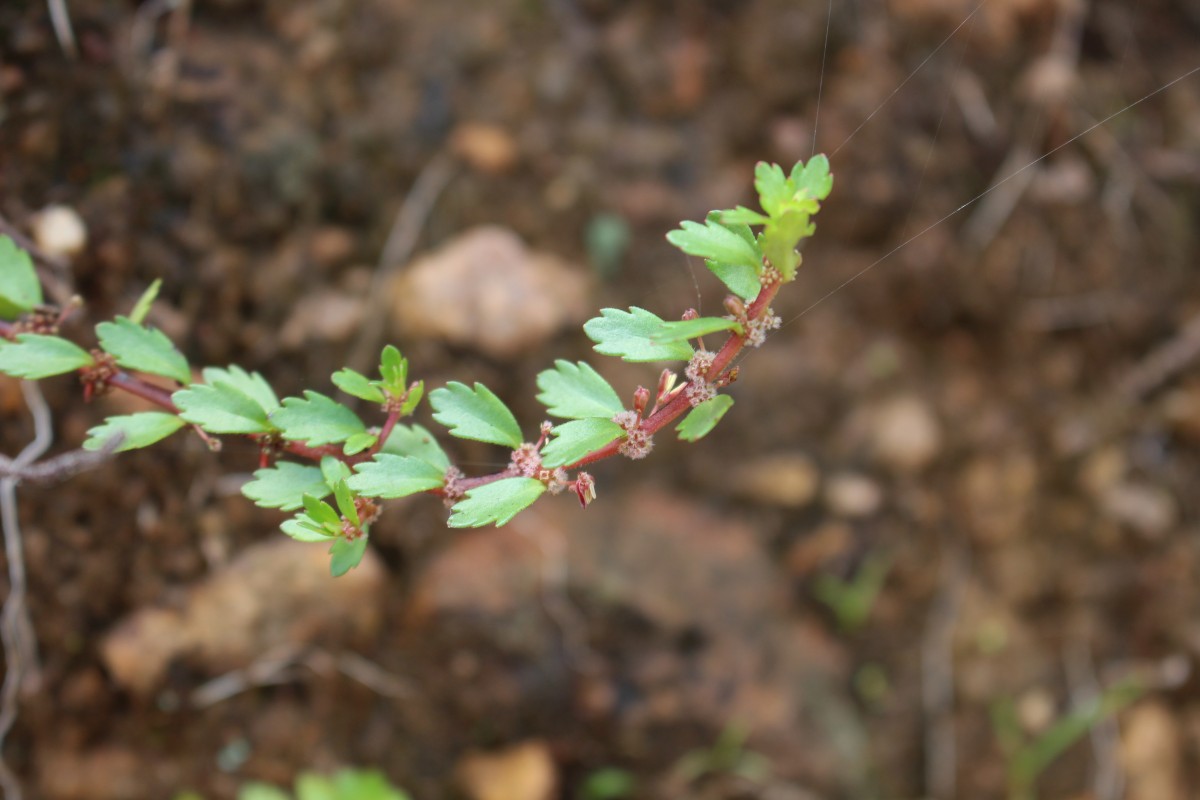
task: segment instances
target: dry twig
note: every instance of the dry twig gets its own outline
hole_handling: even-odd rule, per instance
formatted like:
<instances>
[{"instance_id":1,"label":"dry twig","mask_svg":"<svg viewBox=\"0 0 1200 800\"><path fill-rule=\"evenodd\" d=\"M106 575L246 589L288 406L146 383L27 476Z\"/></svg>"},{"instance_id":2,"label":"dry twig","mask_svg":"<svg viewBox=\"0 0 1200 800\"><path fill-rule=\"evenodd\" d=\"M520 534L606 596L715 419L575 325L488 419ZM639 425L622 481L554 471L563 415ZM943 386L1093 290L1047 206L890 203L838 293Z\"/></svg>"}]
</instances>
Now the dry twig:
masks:
<instances>
[{"instance_id":1,"label":"dry twig","mask_svg":"<svg viewBox=\"0 0 1200 800\"><path fill-rule=\"evenodd\" d=\"M0 521L2 525L9 579L9 593L0 612L0 639L3 643L6 666L5 676L0 692L0 783L6 800L19 800L22 796L20 784L2 757L3 743L17 717L20 693L25 681L36 677L37 667L36 644L26 602L26 577L23 555L23 547L16 502L16 488L19 478L11 474L0 479ZM49 409L36 383L22 381L21 388L34 423L35 437L12 462L15 473L23 470L36 461L51 446L53 435Z\"/></svg>"},{"instance_id":2,"label":"dry twig","mask_svg":"<svg viewBox=\"0 0 1200 800\"><path fill-rule=\"evenodd\" d=\"M943 559L939 591L927 621L921 647L922 669L922 709L925 725L925 780L928 796L937 800L951 800L956 794L957 752L954 718L954 686L953 635L960 608L962 591L967 572L966 558L959 546L951 544Z\"/></svg>"},{"instance_id":3,"label":"dry twig","mask_svg":"<svg viewBox=\"0 0 1200 800\"><path fill-rule=\"evenodd\" d=\"M65 0L47 0L52 26L59 43L64 52L69 58L74 59L78 57L78 50L67 6Z\"/></svg>"},{"instance_id":4,"label":"dry twig","mask_svg":"<svg viewBox=\"0 0 1200 800\"><path fill-rule=\"evenodd\" d=\"M448 155L441 153L430 161L418 176L395 218L368 289L361 317L364 321L358 338L348 359L350 367L366 372L373 364L382 333L382 322L389 318L386 307L388 299L387 285L395 274L406 264L415 248L421 231L434 204L454 175L454 163Z\"/></svg>"}]
</instances>

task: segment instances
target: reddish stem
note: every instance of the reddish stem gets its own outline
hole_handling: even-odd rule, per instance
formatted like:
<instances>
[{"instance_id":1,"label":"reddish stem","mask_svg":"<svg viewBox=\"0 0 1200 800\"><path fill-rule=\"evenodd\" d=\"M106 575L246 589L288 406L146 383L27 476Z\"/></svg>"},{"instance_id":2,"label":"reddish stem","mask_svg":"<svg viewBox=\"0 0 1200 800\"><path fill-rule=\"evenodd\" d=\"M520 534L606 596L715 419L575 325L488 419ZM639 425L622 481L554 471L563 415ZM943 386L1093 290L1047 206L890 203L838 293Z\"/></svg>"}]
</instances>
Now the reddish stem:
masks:
<instances>
[{"instance_id":1,"label":"reddish stem","mask_svg":"<svg viewBox=\"0 0 1200 800\"><path fill-rule=\"evenodd\" d=\"M124 371L119 371L108 380L108 384L153 403L174 414L178 414L179 410L170 397L172 393L160 387L145 381Z\"/></svg>"}]
</instances>

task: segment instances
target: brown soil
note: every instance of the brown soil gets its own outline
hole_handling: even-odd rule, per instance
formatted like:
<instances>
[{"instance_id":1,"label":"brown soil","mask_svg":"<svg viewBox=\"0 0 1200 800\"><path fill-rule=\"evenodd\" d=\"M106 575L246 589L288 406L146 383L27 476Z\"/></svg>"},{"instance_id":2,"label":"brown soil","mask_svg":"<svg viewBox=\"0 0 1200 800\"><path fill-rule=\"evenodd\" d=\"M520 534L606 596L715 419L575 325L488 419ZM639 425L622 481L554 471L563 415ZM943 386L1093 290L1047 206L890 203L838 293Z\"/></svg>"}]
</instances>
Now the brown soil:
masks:
<instances>
[{"instance_id":1,"label":"brown soil","mask_svg":"<svg viewBox=\"0 0 1200 800\"><path fill-rule=\"evenodd\" d=\"M282 395L320 387L352 350L357 326L324 319L331 302L362 297L397 212L424 167L449 151L454 167L419 233L422 253L481 223L508 227L532 246L596 273L591 307L643 305L665 315L720 306L719 284L662 240L679 220L748 200L753 162L806 159L814 147L830 154L837 181L799 279L778 302L785 328L743 361L736 406L712 436L686 448L664 439L647 461L599 468L600 502L585 512L552 498L501 531L447 533L438 503L422 498L390 508L371 540L389 576L373 600L384 612L366 641L322 629L306 664L356 652L397 682L388 693L333 668L297 668L284 680L205 705L194 699L215 668L185 656L145 695L121 689L100 658L103 638L135 610L188 602L184 592L278 530L279 515L250 506L223 479L255 468L253 448L232 441L218 457L182 436L52 488L21 488L21 512L42 673L3 752L33 798L161 798L189 788L223 799L249 778L285 783L300 769L376 764L419 798L458 796L466 754L532 741L552 757L560 797L582 797L596 769L628 769L638 798L1005 798L1012 741L1032 741L1077 702L1130 678L1145 689L1138 702L1055 759L1038 781L1043 797L1121 797L1172 800L1200 785L1200 693L1182 669L1200 652L1200 383L1194 367L1200 169L1200 78L1183 79L1074 142L1073 136L1196 67L1200 17L1194 2L989 0L912 0L832 5L785 0L743 2L218 0L157 17L154 3L70 0L80 57L64 58L41 0L0 3L0 213L21 227L52 202L78 209L91 236L72 273L87 314L68 334L86 341L89 324L125 310L153 278L165 280L155 317L194 362L259 369ZM556 358L586 358L588 343L574 327L503 362L467 347L399 339L420 378L483 380L510 402L530 430L540 418L533 377ZM889 568L863 623L846 628L822 598L874 562ZM123 401L84 406L67 379L47 382L62 450ZM708 775L688 773L704 749L737 728L770 769L739 778L710 758ZM615 271L588 267L587 231L600 215L617 215L633 238ZM31 425L11 385L0 398L4 454L27 442ZM652 367L604 365L621 392L656 379ZM960 206L1048 150L1054 153L952 217ZM1177 364L1153 361L1157 347L1188 336Z\"/></svg>"}]
</instances>

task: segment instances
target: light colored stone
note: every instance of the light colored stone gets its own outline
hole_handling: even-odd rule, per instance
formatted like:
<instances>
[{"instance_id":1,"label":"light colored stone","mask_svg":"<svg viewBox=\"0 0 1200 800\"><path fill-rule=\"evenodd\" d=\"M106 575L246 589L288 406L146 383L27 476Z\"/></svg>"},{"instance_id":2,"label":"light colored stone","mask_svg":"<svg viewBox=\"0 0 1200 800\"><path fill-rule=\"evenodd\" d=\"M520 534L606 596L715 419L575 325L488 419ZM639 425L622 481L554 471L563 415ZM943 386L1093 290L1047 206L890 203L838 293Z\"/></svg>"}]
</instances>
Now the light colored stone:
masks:
<instances>
[{"instance_id":1,"label":"light colored stone","mask_svg":"<svg viewBox=\"0 0 1200 800\"><path fill-rule=\"evenodd\" d=\"M1127 713L1122 729L1120 760L1125 771L1127 782L1127 799L1132 800L1181 800L1186 796L1183 783L1181 741L1180 730L1172 713L1163 703L1151 701L1137 705Z\"/></svg>"},{"instance_id":2,"label":"light colored stone","mask_svg":"<svg viewBox=\"0 0 1200 800\"><path fill-rule=\"evenodd\" d=\"M32 219L32 233L35 241L41 249L50 255L64 257L74 256L83 250L87 243L88 235L86 225L78 212L69 207L61 205L52 205L37 213Z\"/></svg>"},{"instance_id":3,"label":"light colored stone","mask_svg":"<svg viewBox=\"0 0 1200 800\"><path fill-rule=\"evenodd\" d=\"M370 636L382 622L378 596L385 578L384 566L369 548L359 566L337 580L330 576L327 548L293 541L280 536L246 549L235 560L191 589L180 609L144 608L123 619L101 642L101 657L116 682L135 693L148 693L157 686L172 661L186 657L212 673L240 667L281 646L301 646L320 639L346 641Z\"/></svg>"},{"instance_id":4,"label":"light colored stone","mask_svg":"<svg viewBox=\"0 0 1200 800\"><path fill-rule=\"evenodd\" d=\"M572 268L554 256L530 251L513 232L499 227L474 228L407 267L392 284L392 315L398 335L410 339L436 339L474 349L500 359L517 358L564 327L582 321L590 306L588 273L581 268Z\"/></svg>"},{"instance_id":5,"label":"light colored stone","mask_svg":"<svg viewBox=\"0 0 1200 800\"><path fill-rule=\"evenodd\" d=\"M1176 524L1178 513L1176 502L1169 492L1161 487L1139 482L1127 481L1112 486L1104 495L1101 502L1106 513L1115 520L1150 538L1161 538Z\"/></svg>"},{"instance_id":6,"label":"light colored stone","mask_svg":"<svg viewBox=\"0 0 1200 800\"><path fill-rule=\"evenodd\" d=\"M557 769L548 747L544 742L535 740L525 742L497 752L476 752L467 754L459 763L456 770L459 784L471 800L550 800L554 795L558 782Z\"/></svg>"},{"instance_id":7,"label":"light colored stone","mask_svg":"<svg viewBox=\"0 0 1200 800\"><path fill-rule=\"evenodd\" d=\"M884 495L882 489L878 483L869 477L860 473L845 472L832 475L826 483L824 495L825 501L831 512L839 516L850 518L861 518L869 516L877 512L882 504Z\"/></svg>"},{"instance_id":8,"label":"light colored stone","mask_svg":"<svg viewBox=\"0 0 1200 800\"><path fill-rule=\"evenodd\" d=\"M936 459L942 447L942 433L940 424L927 403L914 396L900 396L887 401L876 410L872 421L871 448L876 458L884 465L899 472L916 472L926 467Z\"/></svg>"},{"instance_id":9,"label":"light colored stone","mask_svg":"<svg viewBox=\"0 0 1200 800\"><path fill-rule=\"evenodd\" d=\"M510 171L517 161L519 153L517 143L509 133L499 126L481 123L464 123L456 128L451 137L451 149L478 171L488 174L498 174Z\"/></svg>"},{"instance_id":10,"label":"light colored stone","mask_svg":"<svg viewBox=\"0 0 1200 800\"><path fill-rule=\"evenodd\" d=\"M729 479L729 490L734 494L759 503L787 508L801 508L811 503L817 493L820 475L818 469L811 459L801 453L779 453L758 458L738 467Z\"/></svg>"}]
</instances>

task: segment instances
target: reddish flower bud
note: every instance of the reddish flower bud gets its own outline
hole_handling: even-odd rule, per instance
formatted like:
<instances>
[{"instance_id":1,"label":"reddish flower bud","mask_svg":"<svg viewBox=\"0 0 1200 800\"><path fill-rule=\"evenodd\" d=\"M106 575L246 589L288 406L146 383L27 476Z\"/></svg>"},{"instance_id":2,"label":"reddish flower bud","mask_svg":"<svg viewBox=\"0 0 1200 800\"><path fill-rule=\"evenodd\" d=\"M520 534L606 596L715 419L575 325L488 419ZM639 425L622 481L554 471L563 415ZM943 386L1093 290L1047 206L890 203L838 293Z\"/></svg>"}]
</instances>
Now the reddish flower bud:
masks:
<instances>
[{"instance_id":1,"label":"reddish flower bud","mask_svg":"<svg viewBox=\"0 0 1200 800\"><path fill-rule=\"evenodd\" d=\"M734 295L727 295L724 301L724 306L727 311L738 320L743 320L746 315L746 309L744 304L741 299Z\"/></svg>"},{"instance_id":2,"label":"reddish flower bud","mask_svg":"<svg viewBox=\"0 0 1200 800\"><path fill-rule=\"evenodd\" d=\"M696 319L700 316L698 311L693 308L689 308L682 313L681 319L685 321L690 320Z\"/></svg>"},{"instance_id":3,"label":"reddish flower bud","mask_svg":"<svg viewBox=\"0 0 1200 800\"><path fill-rule=\"evenodd\" d=\"M596 499L596 495L595 482L591 475L585 472L580 472L575 481L573 487L580 501L582 507L586 508L590 503Z\"/></svg>"},{"instance_id":4,"label":"reddish flower bud","mask_svg":"<svg viewBox=\"0 0 1200 800\"><path fill-rule=\"evenodd\" d=\"M648 405L650 398L649 390L644 387L639 385L634 393L633 400L633 407L639 417L643 416Z\"/></svg>"}]
</instances>

